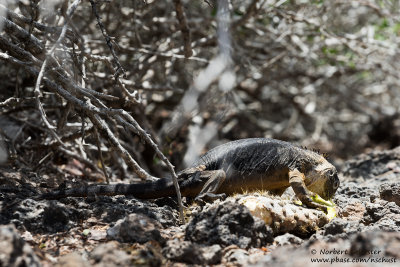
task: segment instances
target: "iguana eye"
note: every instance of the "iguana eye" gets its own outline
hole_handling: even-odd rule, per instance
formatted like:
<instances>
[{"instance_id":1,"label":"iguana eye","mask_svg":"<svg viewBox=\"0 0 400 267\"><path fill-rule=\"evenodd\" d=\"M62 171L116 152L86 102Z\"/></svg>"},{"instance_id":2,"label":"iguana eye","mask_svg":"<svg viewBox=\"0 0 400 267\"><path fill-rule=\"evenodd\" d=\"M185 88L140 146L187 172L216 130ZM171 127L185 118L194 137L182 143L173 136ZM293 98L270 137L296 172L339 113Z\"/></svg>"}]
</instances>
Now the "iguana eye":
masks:
<instances>
[{"instance_id":1,"label":"iguana eye","mask_svg":"<svg viewBox=\"0 0 400 267\"><path fill-rule=\"evenodd\" d=\"M327 174L329 175L327 176L334 176L335 174L336 173L332 170L328 170Z\"/></svg>"}]
</instances>

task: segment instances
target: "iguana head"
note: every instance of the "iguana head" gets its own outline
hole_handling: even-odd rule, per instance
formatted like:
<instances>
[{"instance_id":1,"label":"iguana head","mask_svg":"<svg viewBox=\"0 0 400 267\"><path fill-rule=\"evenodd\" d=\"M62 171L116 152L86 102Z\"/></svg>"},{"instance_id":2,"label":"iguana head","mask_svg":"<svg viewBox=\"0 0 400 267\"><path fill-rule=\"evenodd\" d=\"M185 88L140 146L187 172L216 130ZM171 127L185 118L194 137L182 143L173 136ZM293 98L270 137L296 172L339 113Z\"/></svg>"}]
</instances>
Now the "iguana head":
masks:
<instances>
[{"instance_id":1,"label":"iguana head","mask_svg":"<svg viewBox=\"0 0 400 267\"><path fill-rule=\"evenodd\" d=\"M305 184L307 188L311 191L320 195L323 199L328 200L332 198L338 188L340 184L336 168L325 159L326 158L321 157L318 161L312 164L310 168L304 172L305 176Z\"/></svg>"}]
</instances>

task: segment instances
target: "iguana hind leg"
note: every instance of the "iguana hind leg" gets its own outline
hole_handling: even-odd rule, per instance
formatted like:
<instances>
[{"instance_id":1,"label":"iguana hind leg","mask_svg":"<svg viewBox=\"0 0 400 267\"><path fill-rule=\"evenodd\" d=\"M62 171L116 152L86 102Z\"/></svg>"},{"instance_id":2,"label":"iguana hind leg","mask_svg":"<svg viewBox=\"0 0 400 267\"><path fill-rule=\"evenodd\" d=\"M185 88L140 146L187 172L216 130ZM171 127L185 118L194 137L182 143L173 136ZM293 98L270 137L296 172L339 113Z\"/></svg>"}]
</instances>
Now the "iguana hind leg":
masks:
<instances>
[{"instance_id":1,"label":"iguana hind leg","mask_svg":"<svg viewBox=\"0 0 400 267\"><path fill-rule=\"evenodd\" d=\"M223 194L216 194L216 193L221 186L225 180L226 176L225 172L222 170L213 170L211 171L202 171L201 174L201 179L207 179L207 180L202 188L202 189L198 195L195 199L195 201L199 203L204 202L210 202L219 199L223 198L227 195Z\"/></svg>"},{"instance_id":2,"label":"iguana hind leg","mask_svg":"<svg viewBox=\"0 0 400 267\"><path fill-rule=\"evenodd\" d=\"M304 180L305 177L303 173L301 173L298 169L294 169L294 170L289 171L289 182L294 191L296 195L302 203L311 208L319 208L326 212L327 211L327 207L318 203L313 202L313 201L311 197L316 194L314 193L313 193L307 189Z\"/></svg>"},{"instance_id":3,"label":"iguana hind leg","mask_svg":"<svg viewBox=\"0 0 400 267\"><path fill-rule=\"evenodd\" d=\"M206 166L204 165L200 165L195 167L184 169L186 170L180 171L181 172L177 173L178 177L178 180L183 180L188 178L194 175L195 174L200 173L205 170Z\"/></svg>"}]
</instances>

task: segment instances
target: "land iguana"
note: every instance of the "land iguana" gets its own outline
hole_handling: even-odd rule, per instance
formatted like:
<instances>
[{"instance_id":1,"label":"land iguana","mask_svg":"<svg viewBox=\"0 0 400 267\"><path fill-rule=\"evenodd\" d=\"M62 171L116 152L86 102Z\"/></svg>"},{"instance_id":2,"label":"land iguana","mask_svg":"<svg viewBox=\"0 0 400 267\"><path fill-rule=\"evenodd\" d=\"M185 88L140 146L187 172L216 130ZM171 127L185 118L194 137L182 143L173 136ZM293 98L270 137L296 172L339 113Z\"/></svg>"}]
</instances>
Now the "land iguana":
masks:
<instances>
[{"instance_id":1,"label":"land iguana","mask_svg":"<svg viewBox=\"0 0 400 267\"><path fill-rule=\"evenodd\" d=\"M291 144L287 142L265 138L251 138L234 141L215 147L206 153L191 167L182 171L177 174L182 196L211 200L225 194L230 194L261 190L269 191L274 194L280 195L291 185L298 199L308 207L326 209L324 205L315 202L311 199L317 194L325 199L329 199L333 196L340 184L336 168L321 155L317 153ZM140 199L153 199L176 195L175 189L171 179L167 178L152 182L133 184L93 185L77 188L63 189L39 195L39 199L58 199L68 197L86 197L92 195L131 195Z\"/></svg>"}]
</instances>

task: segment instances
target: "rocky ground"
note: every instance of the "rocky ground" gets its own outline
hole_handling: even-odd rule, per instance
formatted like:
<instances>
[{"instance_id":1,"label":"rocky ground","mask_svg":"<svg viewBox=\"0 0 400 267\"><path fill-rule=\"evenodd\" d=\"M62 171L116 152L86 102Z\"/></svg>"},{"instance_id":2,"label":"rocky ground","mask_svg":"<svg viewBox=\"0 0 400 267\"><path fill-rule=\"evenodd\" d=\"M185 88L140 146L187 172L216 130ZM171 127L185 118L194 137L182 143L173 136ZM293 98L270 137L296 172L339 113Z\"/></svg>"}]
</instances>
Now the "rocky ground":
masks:
<instances>
[{"instance_id":1,"label":"rocky ground","mask_svg":"<svg viewBox=\"0 0 400 267\"><path fill-rule=\"evenodd\" d=\"M143 201L123 196L87 198L69 198L58 201L34 201L28 197L38 193L40 187L47 187L42 177L38 177L32 172L26 170L0 169L0 199L1 203L0 226L0 266L158 266L162 265L177 266L193 265L268 266L307 266L311 263L315 266L326 266L332 263L344 263L348 266L394 266L400 262L400 148L393 150L363 154L347 162L340 173L341 185L334 199L339 214L330 222L322 212L295 206L287 199L271 198L267 204L269 211L267 216L254 217L241 199L248 196L239 195L207 204L203 207L195 206L186 209L187 224L179 225L175 199L170 198L153 201ZM9 204L19 198L24 199L13 205Z\"/></svg>"}]
</instances>

